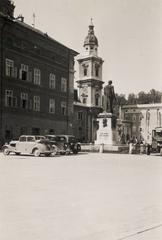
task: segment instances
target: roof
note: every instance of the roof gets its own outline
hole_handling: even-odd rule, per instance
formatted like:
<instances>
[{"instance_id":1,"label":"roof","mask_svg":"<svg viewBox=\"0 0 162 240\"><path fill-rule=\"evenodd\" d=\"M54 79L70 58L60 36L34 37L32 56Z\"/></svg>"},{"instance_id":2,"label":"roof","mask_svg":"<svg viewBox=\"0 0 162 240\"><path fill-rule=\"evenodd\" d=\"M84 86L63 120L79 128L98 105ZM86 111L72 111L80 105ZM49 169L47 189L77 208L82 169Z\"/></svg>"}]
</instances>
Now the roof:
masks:
<instances>
[{"instance_id":1,"label":"roof","mask_svg":"<svg viewBox=\"0 0 162 240\"><path fill-rule=\"evenodd\" d=\"M136 108L141 108L139 109L144 108L162 108L162 103L152 103L148 104L143 104L129 105L122 106L122 109L129 109L127 108L131 109L132 108L133 109L134 108L138 109Z\"/></svg>"},{"instance_id":2,"label":"roof","mask_svg":"<svg viewBox=\"0 0 162 240\"><path fill-rule=\"evenodd\" d=\"M93 29L94 27L92 23L89 25L89 29L88 34L85 39L84 42L84 46L89 45L97 45L98 47L98 40L96 36L94 34L94 30Z\"/></svg>"},{"instance_id":3,"label":"roof","mask_svg":"<svg viewBox=\"0 0 162 240\"><path fill-rule=\"evenodd\" d=\"M17 24L25 28L38 34L43 36L43 37L48 39L53 42L58 44L68 49L72 52L75 54L73 55L78 55L79 53L74 50L69 48L56 40L53 38L49 36L48 35L48 34L41 31L40 30L33 27L29 25L24 22L17 19L11 17L2 13L1 11L0 14L0 15L8 20L9 20L16 23Z\"/></svg>"}]
</instances>

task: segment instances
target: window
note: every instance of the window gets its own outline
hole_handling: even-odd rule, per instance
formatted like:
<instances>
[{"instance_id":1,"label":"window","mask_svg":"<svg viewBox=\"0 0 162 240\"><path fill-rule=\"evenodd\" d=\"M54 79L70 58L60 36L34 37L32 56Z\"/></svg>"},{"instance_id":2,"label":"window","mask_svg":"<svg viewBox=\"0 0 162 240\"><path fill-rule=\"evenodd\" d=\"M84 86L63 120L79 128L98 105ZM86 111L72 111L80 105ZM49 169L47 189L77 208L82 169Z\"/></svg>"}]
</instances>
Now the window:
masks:
<instances>
[{"instance_id":1,"label":"window","mask_svg":"<svg viewBox=\"0 0 162 240\"><path fill-rule=\"evenodd\" d=\"M99 90L100 89L96 88L95 93L95 105L98 106L99 106L99 96L100 98Z\"/></svg>"},{"instance_id":2,"label":"window","mask_svg":"<svg viewBox=\"0 0 162 240\"><path fill-rule=\"evenodd\" d=\"M17 68L14 67L14 61L12 60L6 59L6 75L9 76L13 77L17 77Z\"/></svg>"},{"instance_id":3,"label":"window","mask_svg":"<svg viewBox=\"0 0 162 240\"><path fill-rule=\"evenodd\" d=\"M139 121L141 122L143 117L141 116L143 115L139 115Z\"/></svg>"},{"instance_id":4,"label":"window","mask_svg":"<svg viewBox=\"0 0 162 240\"><path fill-rule=\"evenodd\" d=\"M35 46L34 47L34 52L39 55L40 55L41 51L39 47Z\"/></svg>"},{"instance_id":5,"label":"window","mask_svg":"<svg viewBox=\"0 0 162 240\"><path fill-rule=\"evenodd\" d=\"M28 43L27 43L23 41L21 43L21 48L27 50L28 48Z\"/></svg>"},{"instance_id":6,"label":"window","mask_svg":"<svg viewBox=\"0 0 162 240\"><path fill-rule=\"evenodd\" d=\"M49 112L51 113L55 113L55 100L54 99L50 99L49 102Z\"/></svg>"},{"instance_id":7,"label":"window","mask_svg":"<svg viewBox=\"0 0 162 240\"><path fill-rule=\"evenodd\" d=\"M66 102L61 102L61 113L62 115L66 115Z\"/></svg>"},{"instance_id":8,"label":"window","mask_svg":"<svg viewBox=\"0 0 162 240\"><path fill-rule=\"evenodd\" d=\"M97 78L99 75L99 69L97 68L95 70Z\"/></svg>"},{"instance_id":9,"label":"window","mask_svg":"<svg viewBox=\"0 0 162 240\"><path fill-rule=\"evenodd\" d=\"M78 129L79 132L82 132L83 129L82 126L79 126Z\"/></svg>"},{"instance_id":10,"label":"window","mask_svg":"<svg viewBox=\"0 0 162 240\"><path fill-rule=\"evenodd\" d=\"M136 126L133 126L132 129L133 132L136 132Z\"/></svg>"},{"instance_id":11,"label":"window","mask_svg":"<svg viewBox=\"0 0 162 240\"><path fill-rule=\"evenodd\" d=\"M99 104L99 97L97 96L95 96L95 105L98 106Z\"/></svg>"},{"instance_id":12,"label":"window","mask_svg":"<svg viewBox=\"0 0 162 240\"><path fill-rule=\"evenodd\" d=\"M11 36L7 35L6 39L7 43L12 44L13 44L13 42L14 38Z\"/></svg>"},{"instance_id":13,"label":"window","mask_svg":"<svg viewBox=\"0 0 162 240\"><path fill-rule=\"evenodd\" d=\"M64 78L62 78L61 81L61 90L62 92L66 92L67 90L67 80Z\"/></svg>"},{"instance_id":14,"label":"window","mask_svg":"<svg viewBox=\"0 0 162 240\"><path fill-rule=\"evenodd\" d=\"M34 111L40 111L40 97L38 96L34 96L34 106L33 104Z\"/></svg>"},{"instance_id":15,"label":"window","mask_svg":"<svg viewBox=\"0 0 162 240\"><path fill-rule=\"evenodd\" d=\"M84 76L87 76L87 68L84 68Z\"/></svg>"},{"instance_id":16,"label":"window","mask_svg":"<svg viewBox=\"0 0 162 240\"><path fill-rule=\"evenodd\" d=\"M98 78L99 74L99 70L100 66L97 62L95 65L95 74Z\"/></svg>"},{"instance_id":17,"label":"window","mask_svg":"<svg viewBox=\"0 0 162 240\"><path fill-rule=\"evenodd\" d=\"M32 79L31 80L32 76L31 72L28 71L28 66L23 64L21 64L21 70L20 68L19 78L22 80L27 81L31 81Z\"/></svg>"},{"instance_id":18,"label":"window","mask_svg":"<svg viewBox=\"0 0 162 240\"><path fill-rule=\"evenodd\" d=\"M21 134L22 135L26 135L27 133L27 127L25 126L21 126L20 130Z\"/></svg>"},{"instance_id":19,"label":"window","mask_svg":"<svg viewBox=\"0 0 162 240\"><path fill-rule=\"evenodd\" d=\"M55 89L55 83L56 85L55 80L55 75L54 74L50 74L49 79L49 87Z\"/></svg>"},{"instance_id":20,"label":"window","mask_svg":"<svg viewBox=\"0 0 162 240\"><path fill-rule=\"evenodd\" d=\"M17 105L17 98L13 96L13 91L7 90L6 89L5 96L5 106L12 107L16 107Z\"/></svg>"},{"instance_id":21,"label":"window","mask_svg":"<svg viewBox=\"0 0 162 240\"><path fill-rule=\"evenodd\" d=\"M49 134L52 135L56 132L55 131L54 129L49 129Z\"/></svg>"},{"instance_id":22,"label":"window","mask_svg":"<svg viewBox=\"0 0 162 240\"><path fill-rule=\"evenodd\" d=\"M51 60L55 61L56 60L56 56L54 54L50 54L50 56Z\"/></svg>"},{"instance_id":23,"label":"window","mask_svg":"<svg viewBox=\"0 0 162 240\"><path fill-rule=\"evenodd\" d=\"M26 109L27 109L28 105L28 95L24 93L21 93L21 108Z\"/></svg>"},{"instance_id":24,"label":"window","mask_svg":"<svg viewBox=\"0 0 162 240\"><path fill-rule=\"evenodd\" d=\"M12 137L12 126L10 125L6 125L5 128L5 138L7 139L11 139Z\"/></svg>"},{"instance_id":25,"label":"window","mask_svg":"<svg viewBox=\"0 0 162 240\"><path fill-rule=\"evenodd\" d=\"M133 115L132 117L132 121L135 122L136 122L136 115Z\"/></svg>"},{"instance_id":26,"label":"window","mask_svg":"<svg viewBox=\"0 0 162 240\"><path fill-rule=\"evenodd\" d=\"M65 59L62 60L63 65L67 65L67 60Z\"/></svg>"},{"instance_id":27,"label":"window","mask_svg":"<svg viewBox=\"0 0 162 240\"><path fill-rule=\"evenodd\" d=\"M78 119L81 120L83 119L83 112L78 112Z\"/></svg>"},{"instance_id":28,"label":"window","mask_svg":"<svg viewBox=\"0 0 162 240\"><path fill-rule=\"evenodd\" d=\"M34 69L34 83L40 85L41 79L41 73L39 69Z\"/></svg>"},{"instance_id":29,"label":"window","mask_svg":"<svg viewBox=\"0 0 162 240\"><path fill-rule=\"evenodd\" d=\"M83 103L86 104L87 102L87 98L83 98Z\"/></svg>"},{"instance_id":30,"label":"window","mask_svg":"<svg viewBox=\"0 0 162 240\"><path fill-rule=\"evenodd\" d=\"M26 142L26 136L21 136L19 140L21 142Z\"/></svg>"}]
</instances>

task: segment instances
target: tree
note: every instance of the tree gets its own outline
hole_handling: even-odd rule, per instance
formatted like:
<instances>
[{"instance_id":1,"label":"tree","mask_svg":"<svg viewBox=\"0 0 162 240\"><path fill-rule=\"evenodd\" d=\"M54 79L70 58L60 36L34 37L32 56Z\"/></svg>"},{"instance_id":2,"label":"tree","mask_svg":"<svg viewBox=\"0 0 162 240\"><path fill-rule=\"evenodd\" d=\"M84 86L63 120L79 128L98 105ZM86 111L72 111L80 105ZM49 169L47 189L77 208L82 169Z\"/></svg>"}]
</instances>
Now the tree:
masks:
<instances>
[{"instance_id":1,"label":"tree","mask_svg":"<svg viewBox=\"0 0 162 240\"><path fill-rule=\"evenodd\" d=\"M147 95L144 91L140 91L142 92L139 92L138 97L138 104L146 104L150 103L150 98L148 94Z\"/></svg>"},{"instance_id":2,"label":"tree","mask_svg":"<svg viewBox=\"0 0 162 240\"><path fill-rule=\"evenodd\" d=\"M161 102L161 93L159 91L155 91L153 88L152 91L151 89L149 93L150 99L150 103L157 103Z\"/></svg>"},{"instance_id":3,"label":"tree","mask_svg":"<svg viewBox=\"0 0 162 240\"><path fill-rule=\"evenodd\" d=\"M135 94L134 93L130 93L128 96L128 105L135 105L139 102L137 102L137 98Z\"/></svg>"}]
</instances>

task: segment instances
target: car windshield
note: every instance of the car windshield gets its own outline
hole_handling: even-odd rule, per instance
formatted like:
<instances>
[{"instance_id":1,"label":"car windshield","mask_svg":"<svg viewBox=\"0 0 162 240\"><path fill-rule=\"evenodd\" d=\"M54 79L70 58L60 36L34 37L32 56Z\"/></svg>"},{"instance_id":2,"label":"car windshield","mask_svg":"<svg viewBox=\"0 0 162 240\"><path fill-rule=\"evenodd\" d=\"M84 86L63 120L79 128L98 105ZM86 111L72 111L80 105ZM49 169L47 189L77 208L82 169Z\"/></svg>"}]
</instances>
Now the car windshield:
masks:
<instances>
[{"instance_id":1,"label":"car windshield","mask_svg":"<svg viewBox=\"0 0 162 240\"><path fill-rule=\"evenodd\" d=\"M54 136L47 136L45 137L51 141L56 141L56 137Z\"/></svg>"},{"instance_id":2,"label":"car windshield","mask_svg":"<svg viewBox=\"0 0 162 240\"><path fill-rule=\"evenodd\" d=\"M63 137L58 136L56 140L59 142L66 142L66 138L64 137Z\"/></svg>"},{"instance_id":3,"label":"car windshield","mask_svg":"<svg viewBox=\"0 0 162 240\"><path fill-rule=\"evenodd\" d=\"M38 140L47 139L43 136L35 136L35 139Z\"/></svg>"},{"instance_id":4,"label":"car windshield","mask_svg":"<svg viewBox=\"0 0 162 240\"><path fill-rule=\"evenodd\" d=\"M74 137L69 137L69 142L74 143L76 143L76 138Z\"/></svg>"}]
</instances>

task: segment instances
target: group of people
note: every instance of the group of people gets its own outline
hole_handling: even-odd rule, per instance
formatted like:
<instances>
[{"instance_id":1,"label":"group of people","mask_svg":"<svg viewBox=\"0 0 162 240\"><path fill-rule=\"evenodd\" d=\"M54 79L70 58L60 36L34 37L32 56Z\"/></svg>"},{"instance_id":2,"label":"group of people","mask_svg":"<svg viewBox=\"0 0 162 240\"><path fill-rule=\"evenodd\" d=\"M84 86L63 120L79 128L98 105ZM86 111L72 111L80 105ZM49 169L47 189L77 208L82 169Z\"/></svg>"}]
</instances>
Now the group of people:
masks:
<instances>
[{"instance_id":1,"label":"group of people","mask_svg":"<svg viewBox=\"0 0 162 240\"><path fill-rule=\"evenodd\" d=\"M129 146L129 153L138 153L142 154L146 152L146 145L144 141L140 140L138 140L137 138L134 140L130 139L128 142Z\"/></svg>"}]
</instances>

